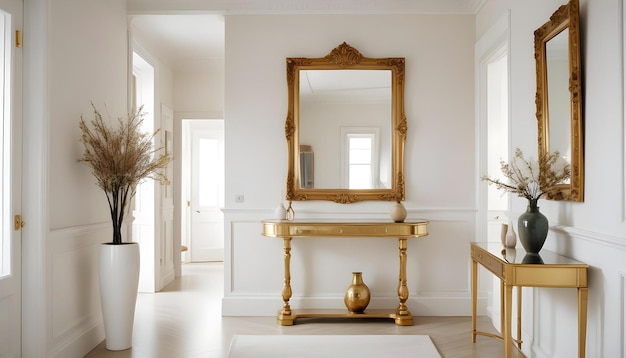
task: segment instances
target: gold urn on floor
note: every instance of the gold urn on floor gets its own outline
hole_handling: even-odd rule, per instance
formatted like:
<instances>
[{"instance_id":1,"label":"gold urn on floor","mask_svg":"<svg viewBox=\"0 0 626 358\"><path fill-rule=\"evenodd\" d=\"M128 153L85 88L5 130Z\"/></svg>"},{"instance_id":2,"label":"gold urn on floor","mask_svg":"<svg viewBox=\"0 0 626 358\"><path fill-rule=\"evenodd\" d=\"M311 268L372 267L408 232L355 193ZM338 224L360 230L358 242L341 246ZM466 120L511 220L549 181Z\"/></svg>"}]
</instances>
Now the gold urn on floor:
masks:
<instances>
[{"instance_id":1,"label":"gold urn on floor","mask_svg":"<svg viewBox=\"0 0 626 358\"><path fill-rule=\"evenodd\" d=\"M352 313L363 313L368 305L370 300L370 293L369 289L363 281L362 276L362 272L352 272L352 282L349 287L348 287L344 298L344 302L348 310Z\"/></svg>"}]
</instances>

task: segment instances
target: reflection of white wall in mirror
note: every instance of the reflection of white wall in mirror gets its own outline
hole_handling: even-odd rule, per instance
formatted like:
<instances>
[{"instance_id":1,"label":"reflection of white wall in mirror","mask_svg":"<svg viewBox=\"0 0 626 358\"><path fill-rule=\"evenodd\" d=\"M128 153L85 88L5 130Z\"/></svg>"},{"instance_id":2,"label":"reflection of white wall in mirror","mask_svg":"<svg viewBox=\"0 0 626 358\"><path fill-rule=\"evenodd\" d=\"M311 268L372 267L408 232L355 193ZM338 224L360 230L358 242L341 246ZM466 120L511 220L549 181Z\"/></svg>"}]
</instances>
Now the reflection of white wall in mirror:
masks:
<instances>
[{"instance_id":1,"label":"reflection of white wall in mirror","mask_svg":"<svg viewBox=\"0 0 626 358\"><path fill-rule=\"evenodd\" d=\"M567 31L563 31L546 43L547 91L549 128L549 150L553 152L558 150L567 161L571 163L571 111L570 102L569 79L570 71L568 61L568 35Z\"/></svg>"},{"instance_id":2,"label":"reflection of white wall in mirror","mask_svg":"<svg viewBox=\"0 0 626 358\"><path fill-rule=\"evenodd\" d=\"M360 100L390 102L391 96L391 71L387 70L302 70L300 73L300 100L344 101L349 100ZM317 100L312 98L317 96Z\"/></svg>"},{"instance_id":3,"label":"reflection of white wall in mirror","mask_svg":"<svg viewBox=\"0 0 626 358\"><path fill-rule=\"evenodd\" d=\"M341 178L342 166L340 157L342 140L340 127L379 127L380 168L382 172L377 176L385 182L386 188L390 188L391 166L391 71L387 70L358 71L350 70L307 70L300 72L299 124L299 142L311 145L315 148L315 188L341 188ZM364 84L364 78L369 78L368 84Z\"/></svg>"},{"instance_id":4,"label":"reflection of white wall in mirror","mask_svg":"<svg viewBox=\"0 0 626 358\"><path fill-rule=\"evenodd\" d=\"M341 188L341 173L343 167L341 161L342 140L341 127L363 127L378 128L379 133L378 138L380 158L379 163L381 172L378 176L387 183L387 188L391 187L389 180L391 173L391 109L389 105L373 104L362 104L356 107L352 104L332 103L323 104L318 103L308 108L306 104L301 104L301 113L306 111L307 115L300 118L300 142L312 145L316 152L315 188Z\"/></svg>"}]
</instances>

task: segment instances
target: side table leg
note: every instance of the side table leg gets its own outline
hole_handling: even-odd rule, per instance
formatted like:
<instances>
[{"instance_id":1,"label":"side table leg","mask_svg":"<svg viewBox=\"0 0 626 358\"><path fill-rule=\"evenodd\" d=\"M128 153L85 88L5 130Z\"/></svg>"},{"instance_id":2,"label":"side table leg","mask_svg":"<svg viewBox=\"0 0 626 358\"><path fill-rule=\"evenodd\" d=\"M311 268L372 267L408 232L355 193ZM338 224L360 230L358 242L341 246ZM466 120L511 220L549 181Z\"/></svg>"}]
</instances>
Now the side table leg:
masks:
<instances>
[{"instance_id":1,"label":"side table leg","mask_svg":"<svg viewBox=\"0 0 626 358\"><path fill-rule=\"evenodd\" d=\"M587 318L588 289L587 287L578 288L578 358L585 358L586 352L586 340Z\"/></svg>"},{"instance_id":2,"label":"side table leg","mask_svg":"<svg viewBox=\"0 0 626 358\"><path fill-rule=\"evenodd\" d=\"M413 324L413 317L411 313L408 309L405 304L409 296L409 291L406 284L407 280L406 278L407 248L407 238L399 238L399 255L400 259L399 282L398 291L399 305L396 311L396 316L395 321L397 325L407 326Z\"/></svg>"},{"instance_id":3,"label":"side table leg","mask_svg":"<svg viewBox=\"0 0 626 358\"><path fill-rule=\"evenodd\" d=\"M512 336L511 332L512 314L512 288L514 287L505 283L504 288L504 328L502 334L504 345L504 358L512 358Z\"/></svg>"},{"instance_id":4,"label":"side table leg","mask_svg":"<svg viewBox=\"0 0 626 358\"><path fill-rule=\"evenodd\" d=\"M505 330L505 326L506 322L505 317L505 301L504 286L504 282L501 278L500 281L500 303L501 301L500 310L500 315L501 319L500 326L501 332L502 334Z\"/></svg>"},{"instance_id":5,"label":"side table leg","mask_svg":"<svg viewBox=\"0 0 626 358\"><path fill-rule=\"evenodd\" d=\"M476 344L477 312L477 286L478 274L477 270L478 263L472 258L471 274L472 272L472 283L471 290L472 298L471 296L472 302L472 342Z\"/></svg>"},{"instance_id":6,"label":"side table leg","mask_svg":"<svg viewBox=\"0 0 626 358\"><path fill-rule=\"evenodd\" d=\"M284 241L284 283L282 291L282 297L284 304L282 309L279 313L277 318L280 324L286 326L293 325L294 321L289 303L289 301L292 295L292 290L290 285L291 277L290 273L291 245L291 237L285 237L283 241Z\"/></svg>"},{"instance_id":7,"label":"side table leg","mask_svg":"<svg viewBox=\"0 0 626 358\"><path fill-rule=\"evenodd\" d=\"M516 341L519 349L521 350L522 346L521 332L522 326L522 286L517 286L517 337Z\"/></svg>"}]
</instances>

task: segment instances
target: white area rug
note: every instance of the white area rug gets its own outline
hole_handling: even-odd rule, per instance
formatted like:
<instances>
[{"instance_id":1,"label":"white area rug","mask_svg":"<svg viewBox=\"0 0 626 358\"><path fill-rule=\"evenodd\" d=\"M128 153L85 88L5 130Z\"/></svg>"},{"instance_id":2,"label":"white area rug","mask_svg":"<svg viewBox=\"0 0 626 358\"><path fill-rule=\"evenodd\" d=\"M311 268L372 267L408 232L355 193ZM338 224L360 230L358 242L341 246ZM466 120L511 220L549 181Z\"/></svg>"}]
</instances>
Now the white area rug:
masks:
<instances>
[{"instance_id":1,"label":"white area rug","mask_svg":"<svg viewBox=\"0 0 626 358\"><path fill-rule=\"evenodd\" d=\"M364 358L442 358L428 335L422 335L235 335L232 339L228 358L307 358L312 357L335 358L355 357Z\"/></svg>"}]
</instances>

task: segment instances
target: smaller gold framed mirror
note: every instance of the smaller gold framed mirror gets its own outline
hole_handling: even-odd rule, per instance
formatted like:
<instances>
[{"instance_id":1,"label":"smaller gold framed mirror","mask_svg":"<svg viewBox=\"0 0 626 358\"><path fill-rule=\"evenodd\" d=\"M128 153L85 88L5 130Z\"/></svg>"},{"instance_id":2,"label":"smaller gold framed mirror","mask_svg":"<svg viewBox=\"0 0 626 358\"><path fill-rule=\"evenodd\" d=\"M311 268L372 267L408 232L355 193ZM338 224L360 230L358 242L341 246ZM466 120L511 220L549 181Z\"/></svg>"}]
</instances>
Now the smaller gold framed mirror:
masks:
<instances>
[{"instance_id":1,"label":"smaller gold framed mirror","mask_svg":"<svg viewBox=\"0 0 626 358\"><path fill-rule=\"evenodd\" d=\"M549 152L558 151L571 166L571 177L568 182L559 185L558 191L549 195L546 199L574 201L582 202L584 197L584 175L582 87L580 60L579 7L578 0L570 0L567 4L559 7L545 24L534 32L537 85L536 99L538 127L538 146L540 156Z\"/></svg>"},{"instance_id":2,"label":"smaller gold framed mirror","mask_svg":"<svg viewBox=\"0 0 626 358\"><path fill-rule=\"evenodd\" d=\"M367 200L392 201L403 201L405 196L404 179L404 150L407 128L404 107L405 58L367 58L356 49L344 42L322 58L286 58L288 93L288 110L285 126L285 131L288 147L288 165L286 199L295 201L310 200L329 200L338 203L350 203Z\"/></svg>"}]
</instances>

